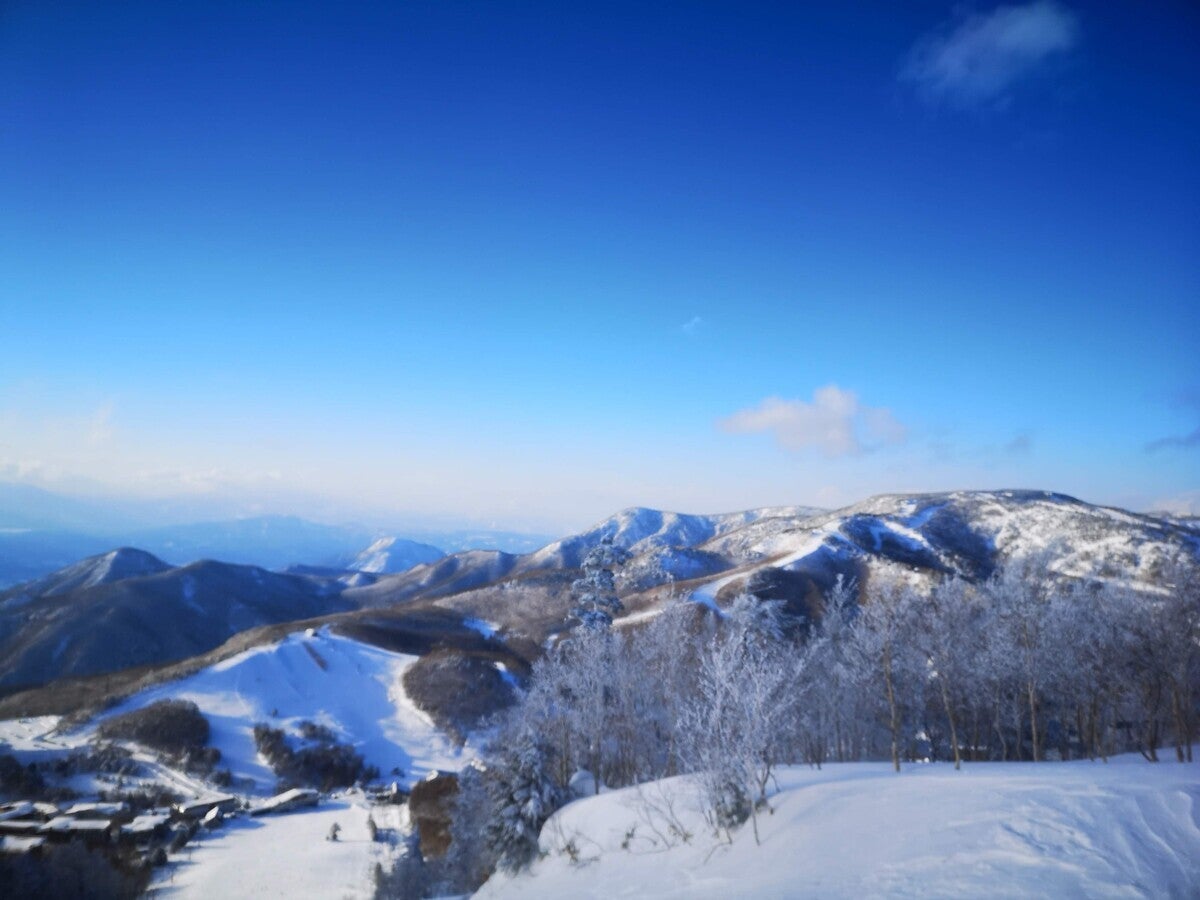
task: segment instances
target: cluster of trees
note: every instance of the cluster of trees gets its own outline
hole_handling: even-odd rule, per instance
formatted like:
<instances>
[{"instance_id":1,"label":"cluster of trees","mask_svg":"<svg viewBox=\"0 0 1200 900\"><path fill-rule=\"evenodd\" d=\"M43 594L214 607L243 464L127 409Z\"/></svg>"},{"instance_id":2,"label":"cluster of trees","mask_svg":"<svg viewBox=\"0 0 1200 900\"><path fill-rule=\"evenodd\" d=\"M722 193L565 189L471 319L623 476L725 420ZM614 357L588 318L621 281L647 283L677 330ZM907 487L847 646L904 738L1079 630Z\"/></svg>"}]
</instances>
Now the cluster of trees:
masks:
<instances>
[{"instance_id":1,"label":"cluster of trees","mask_svg":"<svg viewBox=\"0 0 1200 900\"><path fill-rule=\"evenodd\" d=\"M475 887L496 867L520 868L536 855L541 826L572 794L693 772L702 786L714 830L725 832L756 817L767 806L774 768L785 764L889 758L898 770L903 760L1042 760L1105 756L1136 749L1155 762L1165 742L1172 742L1179 760L1191 759L1200 695L1200 582L1194 561L1168 563L1156 592L1055 576L1044 559L1015 559L978 585L950 576L932 586L904 571L856 585L840 581L826 594L823 613L816 621L792 619L781 602L742 595L719 617L697 604L677 602L643 625L618 632L609 627L616 600L609 579L585 574L575 615L581 625L535 666L527 692L502 718L483 764L463 772L443 881L457 891Z\"/></svg>"},{"instance_id":2,"label":"cluster of trees","mask_svg":"<svg viewBox=\"0 0 1200 900\"><path fill-rule=\"evenodd\" d=\"M220 750L207 746L210 736L210 724L194 702L175 699L163 699L150 704L145 707L114 716L101 722L97 730L97 737L103 740L130 740L156 750L171 759L181 762L190 770L207 773L212 771L220 759Z\"/></svg>"},{"instance_id":3,"label":"cluster of trees","mask_svg":"<svg viewBox=\"0 0 1200 900\"><path fill-rule=\"evenodd\" d=\"M285 732L260 722L254 726L253 734L257 750L269 763L279 779L279 788L310 787L323 791L328 791L378 779L380 770L367 764L362 756L349 744L338 743L335 734L325 726L307 721L300 724L300 731L303 742L298 748L293 748Z\"/></svg>"},{"instance_id":4,"label":"cluster of trees","mask_svg":"<svg viewBox=\"0 0 1200 900\"><path fill-rule=\"evenodd\" d=\"M0 883L4 888L4 896L11 898L93 898L97 900L131 900L144 894L150 882L150 869L130 865L108 848L89 848L77 841L61 845L47 845L39 853L9 854L0 852Z\"/></svg>"}]
</instances>

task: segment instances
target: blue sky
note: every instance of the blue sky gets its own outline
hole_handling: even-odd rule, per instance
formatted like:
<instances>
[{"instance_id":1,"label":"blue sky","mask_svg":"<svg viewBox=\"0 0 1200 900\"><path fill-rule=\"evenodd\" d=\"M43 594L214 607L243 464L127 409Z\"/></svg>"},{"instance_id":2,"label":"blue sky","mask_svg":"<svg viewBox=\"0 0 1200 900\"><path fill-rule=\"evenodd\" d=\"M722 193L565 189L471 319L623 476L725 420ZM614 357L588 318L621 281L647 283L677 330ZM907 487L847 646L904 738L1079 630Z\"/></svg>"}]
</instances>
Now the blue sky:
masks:
<instances>
[{"instance_id":1,"label":"blue sky","mask_svg":"<svg viewBox=\"0 0 1200 900\"><path fill-rule=\"evenodd\" d=\"M883 491L1036 486L1120 506L1200 510L1200 53L1200 13L1183 3L818 4L15 2L0 14L0 476L67 492L209 498L234 511L292 511L329 517L434 513L513 526L571 529L632 503L703 512L791 502L838 506Z\"/></svg>"}]
</instances>

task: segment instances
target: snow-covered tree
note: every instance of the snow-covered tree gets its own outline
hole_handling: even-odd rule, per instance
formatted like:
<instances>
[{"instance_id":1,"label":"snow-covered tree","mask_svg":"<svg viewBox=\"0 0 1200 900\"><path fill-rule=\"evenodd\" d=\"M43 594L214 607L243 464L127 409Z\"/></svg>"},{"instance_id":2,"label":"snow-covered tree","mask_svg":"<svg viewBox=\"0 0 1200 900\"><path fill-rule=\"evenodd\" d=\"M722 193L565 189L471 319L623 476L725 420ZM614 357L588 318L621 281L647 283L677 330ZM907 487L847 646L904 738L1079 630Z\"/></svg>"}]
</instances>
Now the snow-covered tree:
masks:
<instances>
[{"instance_id":1,"label":"snow-covered tree","mask_svg":"<svg viewBox=\"0 0 1200 900\"><path fill-rule=\"evenodd\" d=\"M937 696L949 733L949 741L956 770L961 767L962 752L961 719L976 685L975 672L984 641L983 612L975 593L963 579L949 577L936 584L930 594L928 601L918 613L921 626L913 629L913 635L921 652L928 662L928 675L933 694Z\"/></svg>"},{"instance_id":2,"label":"snow-covered tree","mask_svg":"<svg viewBox=\"0 0 1200 900\"><path fill-rule=\"evenodd\" d=\"M809 763L820 766L829 750L839 762L855 756L861 743L862 721L861 673L856 666L852 648L854 620L858 612L856 583L839 575L834 584L824 597L823 612L817 625L812 629L805 651L806 662L801 672L805 699L800 711L808 735L809 751L807 755Z\"/></svg>"},{"instance_id":3,"label":"snow-covered tree","mask_svg":"<svg viewBox=\"0 0 1200 900\"><path fill-rule=\"evenodd\" d=\"M1129 638L1126 656L1126 675L1136 691L1139 708L1142 753L1151 761L1158 761L1157 752L1169 723L1176 734L1176 755L1181 762L1190 758L1192 740L1195 734L1195 711L1200 688L1200 580L1195 559L1180 557L1166 562L1160 592L1142 599L1133 610L1128 623Z\"/></svg>"},{"instance_id":4,"label":"snow-covered tree","mask_svg":"<svg viewBox=\"0 0 1200 900\"><path fill-rule=\"evenodd\" d=\"M1050 569L1050 561L1056 554L1049 550L1043 553L1009 559L982 587L984 597L990 608L993 619L992 626L993 660L1006 674L1014 693L1018 694L1028 716L1032 757L1035 762L1041 760L1045 730L1045 700L1054 680L1061 650L1049 625L1049 599L1057 588L1057 581Z\"/></svg>"},{"instance_id":5,"label":"snow-covered tree","mask_svg":"<svg viewBox=\"0 0 1200 900\"><path fill-rule=\"evenodd\" d=\"M890 757L896 772L900 771L901 751L911 733L906 722L921 704L925 669L916 638L918 628L917 613L919 597L914 587L899 577L876 578L866 586L858 615L854 621L851 651L858 671L864 683L874 683L878 709L890 739Z\"/></svg>"},{"instance_id":6,"label":"snow-covered tree","mask_svg":"<svg viewBox=\"0 0 1200 900\"><path fill-rule=\"evenodd\" d=\"M491 811L485 830L487 846L501 867L514 871L527 865L537 854L541 826L565 801L564 787L554 775L553 748L543 735L537 732L535 723L522 718L498 733L488 762L484 782Z\"/></svg>"},{"instance_id":7,"label":"snow-covered tree","mask_svg":"<svg viewBox=\"0 0 1200 900\"><path fill-rule=\"evenodd\" d=\"M683 714L684 757L694 771L701 773L717 825L726 831L750 817L753 821L757 841L757 811L767 807L767 790L774 768L786 758L793 730L797 655L785 637L782 603L742 595L734 600L723 627L701 658L696 694Z\"/></svg>"},{"instance_id":8,"label":"snow-covered tree","mask_svg":"<svg viewBox=\"0 0 1200 900\"><path fill-rule=\"evenodd\" d=\"M585 628L606 628L610 626L614 616L625 609L616 593L614 571L629 559L629 552L613 543L612 536L606 536L586 553L581 565L583 575L572 583L572 592L576 601L570 615Z\"/></svg>"},{"instance_id":9,"label":"snow-covered tree","mask_svg":"<svg viewBox=\"0 0 1200 900\"><path fill-rule=\"evenodd\" d=\"M487 771L482 763L476 761L463 768L458 775L458 790L452 807L450 831L450 844L445 855L436 866L442 893L455 894L471 893L478 889L496 867L497 859L493 849L486 840L494 811L491 805L487 787Z\"/></svg>"}]
</instances>

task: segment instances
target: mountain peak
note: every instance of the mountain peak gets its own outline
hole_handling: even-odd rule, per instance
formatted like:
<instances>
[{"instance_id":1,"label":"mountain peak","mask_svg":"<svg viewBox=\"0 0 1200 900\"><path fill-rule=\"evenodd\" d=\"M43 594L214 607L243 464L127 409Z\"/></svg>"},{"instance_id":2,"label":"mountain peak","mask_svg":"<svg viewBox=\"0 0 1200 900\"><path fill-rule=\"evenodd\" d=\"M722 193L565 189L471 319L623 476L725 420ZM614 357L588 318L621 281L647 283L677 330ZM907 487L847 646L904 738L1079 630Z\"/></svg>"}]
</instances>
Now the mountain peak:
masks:
<instances>
[{"instance_id":1,"label":"mountain peak","mask_svg":"<svg viewBox=\"0 0 1200 900\"><path fill-rule=\"evenodd\" d=\"M403 572L421 564L433 562L445 556L443 551L433 546L393 536L386 536L377 539L357 556L348 568L352 570L375 574L386 574Z\"/></svg>"}]
</instances>

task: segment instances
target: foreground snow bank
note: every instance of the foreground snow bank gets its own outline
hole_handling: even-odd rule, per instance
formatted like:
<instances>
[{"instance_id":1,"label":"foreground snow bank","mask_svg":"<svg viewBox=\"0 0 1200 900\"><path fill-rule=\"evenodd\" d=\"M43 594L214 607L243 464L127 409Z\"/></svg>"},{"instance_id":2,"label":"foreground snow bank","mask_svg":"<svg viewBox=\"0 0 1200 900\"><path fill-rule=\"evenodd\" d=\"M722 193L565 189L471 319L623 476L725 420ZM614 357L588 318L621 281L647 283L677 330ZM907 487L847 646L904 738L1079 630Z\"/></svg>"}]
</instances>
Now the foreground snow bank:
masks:
<instances>
[{"instance_id":1,"label":"foreground snow bank","mask_svg":"<svg viewBox=\"0 0 1200 900\"><path fill-rule=\"evenodd\" d=\"M1136 757L1123 757L1109 763L971 764L958 773L946 765L913 766L897 776L885 764L830 764L822 772L799 767L782 770L772 813L759 815L760 846L747 823L728 844L720 842L703 820L692 781L675 779L577 801L559 812L542 830L543 857L526 874L494 876L479 893L479 897L921 897L1200 897L1200 764L1147 763Z\"/></svg>"}]
</instances>

